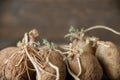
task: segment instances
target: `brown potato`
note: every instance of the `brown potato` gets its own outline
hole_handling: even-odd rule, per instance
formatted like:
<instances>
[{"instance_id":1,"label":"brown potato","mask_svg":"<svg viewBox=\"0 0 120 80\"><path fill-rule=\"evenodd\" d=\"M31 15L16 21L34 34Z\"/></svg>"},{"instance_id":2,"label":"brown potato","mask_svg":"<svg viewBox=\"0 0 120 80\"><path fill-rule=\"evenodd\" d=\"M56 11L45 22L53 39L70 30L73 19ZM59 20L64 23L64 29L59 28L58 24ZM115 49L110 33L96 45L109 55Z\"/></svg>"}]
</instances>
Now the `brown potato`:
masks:
<instances>
[{"instance_id":1,"label":"brown potato","mask_svg":"<svg viewBox=\"0 0 120 80\"><path fill-rule=\"evenodd\" d=\"M80 76L79 75L80 80L101 80L102 79L102 75L103 75L102 69L96 57L91 54L87 53L83 53L80 57L81 58L79 58L81 63L79 64L81 64L82 72ZM79 68L77 60L78 57L76 56L72 57L74 58L68 59L68 60L71 71L76 75L79 73Z\"/></svg>"},{"instance_id":2,"label":"brown potato","mask_svg":"<svg viewBox=\"0 0 120 80\"><path fill-rule=\"evenodd\" d=\"M104 70L108 77L112 80L120 80L120 53L116 45L113 43L109 41L100 41L100 43L103 43L101 44L98 44L97 46L96 55L100 62ZM105 45L101 45L103 44L104 44Z\"/></svg>"},{"instance_id":3,"label":"brown potato","mask_svg":"<svg viewBox=\"0 0 120 80\"><path fill-rule=\"evenodd\" d=\"M41 61L41 65L42 63L44 67L43 68L40 66L43 70L42 72L41 70L41 80L65 80L66 76L66 68L65 64L63 60L63 58L59 52L52 50L49 49L45 47L42 47L42 52L40 54L41 58L42 56L43 61ZM59 71L58 72L57 74L57 70L54 69L56 68L52 68L54 67L49 64L51 63L58 68ZM49 60L46 64L46 59L48 57ZM49 75L52 74L54 75ZM48 74L49 73L51 74Z\"/></svg>"},{"instance_id":4,"label":"brown potato","mask_svg":"<svg viewBox=\"0 0 120 80\"><path fill-rule=\"evenodd\" d=\"M19 47L11 47L4 49L0 51L0 60L2 60L4 61L0 63L0 68L1 70L0 75L0 79L3 80L33 80L33 79L35 80L36 76L36 72L35 72L37 68L35 68L37 64L35 60L36 59L36 55L37 53L35 52L37 48L35 46L36 42L35 41L36 37L38 37L38 35L39 35L37 30L35 29L31 30L29 33L25 33L23 38L21 42L20 40L17 45Z\"/></svg>"},{"instance_id":5,"label":"brown potato","mask_svg":"<svg viewBox=\"0 0 120 80\"><path fill-rule=\"evenodd\" d=\"M65 37L70 37L71 43L63 48L66 49L63 51L67 51L63 53L67 56L66 58L66 62L68 70L68 71L75 79L76 80L101 80L102 78L103 73L102 68L96 57L94 56L95 54L95 49L96 51L95 44L95 43L98 39L93 37L92 38L85 35L84 30L78 31L80 30L73 28L75 27L71 27L69 30L69 32L66 36L65 34ZM95 42L93 42L94 40Z\"/></svg>"},{"instance_id":6,"label":"brown potato","mask_svg":"<svg viewBox=\"0 0 120 80\"><path fill-rule=\"evenodd\" d=\"M25 64L29 66L27 67L33 68L33 67L29 60L27 61L26 62L27 62L26 64L24 58L19 64L19 62L23 54L22 53L21 49L16 47L10 47L6 48L0 51L0 80L5 80L3 79L8 80L29 80L28 75L29 73L29 77L32 79L35 78L35 72L30 70L29 69L27 74L27 70L25 68Z\"/></svg>"},{"instance_id":7,"label":"brown potato","mask_svg":"<svg viewBox=\"0 0 120 80\"><path fill-rule=\"evenodd\" d=\"M68 58L67 57L68 61L68 64L70 68L71 72L73 72L73 74L78 75L80 72L79 68L80 69L79 65L81 65L81 72L80 76L77 76L81 79L79 80L101 80L102 78L103 72L102 68L97 59L93 54L94 54L94 49L92 49L92 48L88 43L86 46L86 43L79 41L77 42L73 41L72 45L73 46L69 49L73 51L69 51L68 49L69 52L67 56ZM79 51L80 48L81 50L82 48L83 52ZM78 61L79 58L79 63Z\"/></svg>"}]
</instances>

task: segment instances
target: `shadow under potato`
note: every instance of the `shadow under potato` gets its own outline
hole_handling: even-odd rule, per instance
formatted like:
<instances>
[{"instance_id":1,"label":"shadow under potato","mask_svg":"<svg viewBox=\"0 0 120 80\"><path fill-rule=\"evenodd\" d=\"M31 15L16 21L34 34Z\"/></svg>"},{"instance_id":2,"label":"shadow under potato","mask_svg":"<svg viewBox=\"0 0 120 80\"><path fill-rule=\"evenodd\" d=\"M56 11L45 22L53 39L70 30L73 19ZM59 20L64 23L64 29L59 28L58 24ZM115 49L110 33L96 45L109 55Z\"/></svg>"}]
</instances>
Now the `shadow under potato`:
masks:
<instances>
[{"instance_id":1,"label":"shadow under potato","mask_svg":"<svg viewBox=\"0 0 120 80\"><path fill-rule=\"evenodd\" d=\"M67 70L67 73L66 80L74 80L74 79L68 72ZM109 79L108 79L106 75L103 75L102 80L111 80Z\"/></svg>"},{"instance_id":2,"label":"shadow under potato","mask_svg":"<svg viewBox=\"0 0 120 80\"><path fill-rule=\"evenodd\" d=\"M66 80L74 80L74 78L72 78L70 74L67 74ZM109 79L104 75L103 74L102 80L111 80Z\"/></svg>"}]
</instances>

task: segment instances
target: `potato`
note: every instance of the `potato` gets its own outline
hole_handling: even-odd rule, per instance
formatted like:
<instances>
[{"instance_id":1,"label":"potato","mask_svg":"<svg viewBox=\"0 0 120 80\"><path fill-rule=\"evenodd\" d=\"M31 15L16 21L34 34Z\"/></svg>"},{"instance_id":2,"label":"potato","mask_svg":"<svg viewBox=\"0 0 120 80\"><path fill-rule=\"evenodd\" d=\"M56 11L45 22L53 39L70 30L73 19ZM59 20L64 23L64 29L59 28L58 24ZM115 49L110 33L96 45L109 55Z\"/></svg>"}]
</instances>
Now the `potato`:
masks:
<instances>
[{"instance_id":1,"label":"potato","mask_svg":"<svg viewBox=\"0 0 120 80\"><path fill-rule=\"evenodd\" d=\"M63 57L60 53L55 46L56 45L52 45L54 44L49 42L45 39L44 38L43 43L44 45L39 48L39 54L40 52L39 56L41 57L41 60L38 62L42 65L38 67L42 68L41 75L41 80L65 80L66 76L66 66L64 60L63 62Z\"/></svg>"},{"instance_id":2,"label":"potato","mask_svg":"<svg viewBox=\"0 0 120 80\"><path fill-rule=\"evenodd\" d=\"M109 41L100 41L100 43L103 43L101 44L98 44L97 46L96 55L100 62L104 70L108 77L112 80L120 80L120 53L117 46L113 43ZM104 44L105 45L101 45L103 44Z\"/></svg>"},{"instance_id":3,"label":"potato","mask_svg":"<svg viewBox=\"0 0 120 80\"><path fill-rule=\"evenodd\" d=\"M5 80L3 79L8 80L29 80L29 78L30 76L31 79L35 78L35 72L28 69L28 73L27 74L27 69L26 71L25 67L26 69L25 64L29 66L27 67L33 68L33 67L29 60L27 61L26 62L27 62L26 64L24 58L19 64L19 62L23 54L22 53L21 49L17 47L9 47L7 48L6 48L0 51L0 62L1 60L0 65L0 80ZM29 74L29 76L28 78L28 74Z\"/></svg>"},{"instance_id":4,"label":"potato","mask_svg":"<svg viewBox=\"0 0 120 80\"><path fill-rule=\"evenodd\" d=\"M102 69L96 57L88 53L84 53L80 56L79 60L80 59L82 71L81 75L79 76L80 80L101 80L102 79L102 75L103 75ZM79 73L79 68L77 60L79 58L77 56L75 56L71 59L68 59L68 63L72 72L76 75Z\"/></svg>"},{"instance_id":5,"label":"potato","mask_svg":"<svg viewBox=\"0 0 120 80\"><path fill-rule=\"evenodd\" d=\"M69 53L67 57L69 58L67 58L68 60L68 64L72 73L76 75L81 74L78 76L80 80L101 80L102 78L103 72L101 67L97 59L94 55L87 51L87 50L86 48L84 52L84 49L84 48L81 48L81 45L80 44L76 44L76 47L74 44L73 48L70 48L76 51L72 51L70 52ZM76 50L79 50L80 47L81 49L83 49L83 53L82 53L79 51ZM81 64L81 68L80 70L80 66Z\"/></svg>"},{"instance_id":6,"label":"potato","mask_svg":"<svg viewBox=\"0 0 120 80\"><path fill-rule=\"evenodd\" d=\"M92 39L94 42L94 38L91 38L88 36L86 36L82 30L80 32L78 29L74 29L72 26L69 31L69 34L65 35L65 37L70 37L70 40L71 42L63 48L65 52L62 53L66 55L66 63L68 71L75 79L76 80L100 80L102 79L103 71L101 66L96 57L94 56L95 52L95 45L94 45L95 43L90 40Z\"/></svg>"},{"instance_id":7,"label":"potato","mask_svg":"<svg viewBox=\"0 0 120 80\"><path fill-rule=\"evenodd\" d=\"M56 80L57 76L59 78L58 80L65 80L66 74L66 67L62 57L63 56L59 55L61 54L55 51L50 51L49 55L50 53L49 58L49 60L54 66L55 64L56 68L57 66L59 71L57 75L57 70L56 70L51 66L49 65L51 64L47 64L46 68L45 66L44 69L44 70L49 72L55 75L56 75L56 77L54 76L52 76L48 74L43 71L42 73L41 71L42 80ZM45 52L44 54L46 54ZM49 63L49 62L48 61L48 63Z\"/></svg>"},{"instance_id":8,"label":"potato","mask_svg":"<svg viewBox=\"0 0 120 80\"><path fill-rule=\"evenodd\" d=\"M35 68L37 64L35 61L36 57L35 58L36 53L37 52L35 52L37 48L35 47L36 41L35 43L35 38L39 35L37 31L37 30L34 29L28 33L25 33L24 38L23 37L22 41L19 42L18 47L12 47L6 48L0 51L0 60L3 62L0 62L0 70L1 68L0 75L0 80L33 80L33 79L35 80L36 76L36 68Z\"/></svg>"}]
</instances>

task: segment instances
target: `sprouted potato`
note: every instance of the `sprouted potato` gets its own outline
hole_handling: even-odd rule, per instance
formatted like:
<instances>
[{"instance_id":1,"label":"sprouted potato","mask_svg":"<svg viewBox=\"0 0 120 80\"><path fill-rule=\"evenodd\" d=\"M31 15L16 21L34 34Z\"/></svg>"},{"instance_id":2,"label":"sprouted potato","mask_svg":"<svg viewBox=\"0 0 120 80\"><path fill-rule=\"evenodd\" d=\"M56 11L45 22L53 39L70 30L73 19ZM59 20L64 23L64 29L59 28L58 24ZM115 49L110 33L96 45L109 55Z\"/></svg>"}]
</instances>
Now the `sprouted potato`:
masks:
<instances>
[{"instance_id":1,"label":"sprouted potato","mask_svg":"<svg viewBox=\"0 0 120 80\"><path fill-rule=\"evenodd\" d=\"M0 80L31 80L35 78L35 74L36 74L34 69L33 64L30 60L28 56L29 55L34 55L34 51L32 50L31 49L31 48L36 49L33 47L33 43L31 42L35 42L34 41L30 39L30 41L28 41L28 36L26 35L33 36L31 33L34 34L34 38L35 37L39 36L34 33L36 32L37 34L36 30L32 30L29 34L26 33L21 43L20 43L18 47L9 47L4 49L0 51L0 57L1 55L0 60L1 60L0 65L0 70L1 68L0 75ZM26 51L31 52L29 53L32 53L27 55Z\"/></svg>"},{"instance_id":2,"label":"sprouted potato","mask_svg":"<svg viewBox=\"0 0 120 80\"><path fill-rule=\"evenodd\" d=\"M39 52L41 59L39 61L40 65L39 66L41 69L41 80L65 80L66 76L66 67L64 62L63 59L62 55L59 53L53 44L53 43L48 42L45 38L43 41L43 43L44 45L40 47L39 48Z\"/></svg>"},{"instance_id":3,"label":"sprouted potato","mask_svg":"<svg viewBox=\"0 0 120 80\"><path fill-rule=\"evenodd\" d=\"M97 45L96 55L103 67L105 71L105 72L110 79L113 80L120 80L120 68L119 70L120 66L120 53L116 45L113 43L109 41L102 41L100 42L104 44L108 46L100 45L102 44Z\"/></svg>"},{"instance_id":4,"label":"sprouted potato","mask_svg":"<svg viewBox=\"0 0 120 80\"><path fill-rule=\"evenodd\" d=\"M94 37L90 37L89 40L93 43L95 44L96 49L96 53L95 54L98 59L100 62L106 75L111 79L109 80L120 80L120 68L119 70L120 66L120 52L118 48L113 42L108 41L96 40L98 39ZM120 33L116 31L111 28L104 26L95 26L91 27L85 30L85 32L90 31L94 29L102 28L112 32L115 34L120 35Z\"/></svg>"},{"instance_id":5,"label":"sprouted potato","mask_svg":"<svg viewBox=\"0 0 120 80\"><path fill-rule=\"evenodd\" d=\"M69 45L64 46L64 49L67 51L62 53L66 55L65 63L66 62L67 67L68 71L72 76L72 78L73 76L75 80L101 80L102 78L103 72L101 67L97 59L94 55L94 51L95 52L92 46L92 45L89 44L89 41L87 41L87 37L85 36L83 32L79 32L77 29L76 31L73 27L69 30L70 34L68 34L64 37L70 37L71 42L70 43Z\"/></svg>"}]
</instances>

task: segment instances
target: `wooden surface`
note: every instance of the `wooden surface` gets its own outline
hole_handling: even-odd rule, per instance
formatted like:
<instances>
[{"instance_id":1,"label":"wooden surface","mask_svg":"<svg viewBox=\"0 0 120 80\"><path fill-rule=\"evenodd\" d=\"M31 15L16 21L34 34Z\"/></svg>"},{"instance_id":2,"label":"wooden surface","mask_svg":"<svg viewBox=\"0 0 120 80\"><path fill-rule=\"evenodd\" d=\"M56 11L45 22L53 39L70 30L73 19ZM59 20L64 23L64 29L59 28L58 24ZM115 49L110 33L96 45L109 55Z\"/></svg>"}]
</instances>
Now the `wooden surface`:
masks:
<instances>
[{"instance_id":1,"label":"wooden surface","mask_svg":"<svg viewBox=\"0 0 120 80\"><path fill-rule=\"evenodd\" d=\"M67 32L70 26L71 25L72 25L79 29L83 27L85 28L90 27L96 25L103 25L111 27L117 30L118 31L120 31L120 0L0 0L0 49L1 49L8 46L13 45L20 39L22 38L24 33L34 28L38 29L40 33L40 35L39 40L43 38L46 38L50 40L58 43L58 42L62 43L67 41L62 37L67 33ZM103 39L104 40L108 40L112 41L118 45L120 45L120 36L115 35L108 31L100 29L99 29L88 32L92 35L97 36Z\"/></svg>"}]
</instances>

